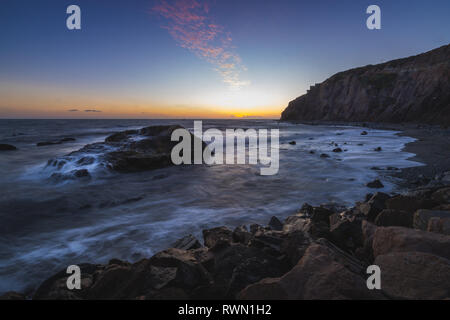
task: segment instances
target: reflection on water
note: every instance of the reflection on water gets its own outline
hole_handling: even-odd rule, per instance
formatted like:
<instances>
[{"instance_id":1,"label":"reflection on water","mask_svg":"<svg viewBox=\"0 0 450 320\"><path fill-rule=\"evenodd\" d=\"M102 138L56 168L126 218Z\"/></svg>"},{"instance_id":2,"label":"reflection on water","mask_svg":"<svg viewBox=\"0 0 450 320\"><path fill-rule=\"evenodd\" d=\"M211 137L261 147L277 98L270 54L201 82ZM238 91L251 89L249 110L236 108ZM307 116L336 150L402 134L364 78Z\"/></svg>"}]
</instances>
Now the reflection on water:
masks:
<instances>
[{"instance_id":1,"label":"reflection on water","mask_svg":"<svg viewBox=\"0 0 450 320\"><path fill-rule=\"evenodd\" d=\"M193 126L193 121L129 120L28 120L6 121L0 120L0 138L2 142L17 145L19 151L0 154L1 195L0 199L0 291L23 290L34 287L47 277L71 264L78 264L83 262L104 263L113 258L135 261L167 247L176 239L191 233L200 238L202 229L220 225L236 226L242 224L257 223L266 224L272 215L282 218L294 212L304 201L315 205L332 202L350 205L371 191L364 184L380 175L373 167L385 168L390 167L403 168L420 164L407 160L412 155L401 151L402 147L414 139L396 136L392 131L364 129L370 133L366 136L360 135L362 128L280 124L275 121L255 121L217 120L203 121L204 128L280 128L280 170L275 176L261 176L259 166L241 165L225 165L213 166L199 165L173 167L144 173L99 175L89 182L48 183L49 172L43 169L49 159L62 156L89 143L101 141L111 132L157 124L180 124L188 128ZM37 148L36 142L74 136L76 142ZM395 187L394 180L383 177L384 191L390 191ZM347 151L333 154L334 142ZM320 153L328 153L331 158L320 158ZM373 151L378 146L382 146L383 152ZM289 144L294 139L297 145Z\"/></svg>"}]
</instances>

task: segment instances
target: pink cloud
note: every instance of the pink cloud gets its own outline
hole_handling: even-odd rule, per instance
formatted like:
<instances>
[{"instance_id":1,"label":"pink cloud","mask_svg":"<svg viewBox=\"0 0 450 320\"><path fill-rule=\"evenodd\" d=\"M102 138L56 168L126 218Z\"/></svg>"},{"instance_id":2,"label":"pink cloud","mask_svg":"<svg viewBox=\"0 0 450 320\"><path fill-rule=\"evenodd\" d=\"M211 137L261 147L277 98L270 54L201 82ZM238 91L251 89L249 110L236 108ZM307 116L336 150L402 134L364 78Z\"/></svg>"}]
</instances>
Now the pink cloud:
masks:
<instances>
[{"instance_id":1,"label":"pink cloud","mask_svg":"<svg viewBox=\"0 0 450 320\"><path fill-rule=\"evenodd\" d=\"M212 64L217 72L222 76L223 82L233 88L238 89L250 83L240 80L240 73L246 70L239 56L234 50L231 34L226 32L224 28L213 21L209 14L210 8L208 2L196 0L175 0L173 1L159 0L157 5L153 6L153 11L167 20L167 25L163 26L181 47L185 48L191 51L201 58Z\"/></svg>"}]
</instances>

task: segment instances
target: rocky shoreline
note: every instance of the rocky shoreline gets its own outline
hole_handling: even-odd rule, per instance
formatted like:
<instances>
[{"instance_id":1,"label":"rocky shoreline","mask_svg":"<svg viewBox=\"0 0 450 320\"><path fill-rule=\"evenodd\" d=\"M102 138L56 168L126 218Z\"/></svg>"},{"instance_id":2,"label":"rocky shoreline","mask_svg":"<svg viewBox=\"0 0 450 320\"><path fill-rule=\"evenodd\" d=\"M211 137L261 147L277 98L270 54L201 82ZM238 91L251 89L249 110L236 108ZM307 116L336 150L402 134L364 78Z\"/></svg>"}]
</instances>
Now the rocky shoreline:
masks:
<instances>
[{"instance_id":1,"label":"rocky shoreline","mask_svg":"<svg viewBox=\"0 0 450 320\"><path fill-rule=\"evenodd\" d=\"M406 179L404 194L387 194L379 192L366 195L365 199L348 208L331 205L312 206L305 204L294 214L281 221L275 215L266 226L257 225L241 226L232 230L223 226L203 231L203 243L191 235L184 236L168 249L134 263L113 259L106 265L80 263L82 277L81 290L68 290L66 284L68 275L65 269L44 281L34 294L28 295L12 292L4 294L0 299L252 299L450 299L450 176L449 165L448 130L434 127L421 128L404 126L401 133L419 139L406 147L415 151L417 159L428 165L406 173L392 173ZM366 285L368 265L378 265L381 270L381 290L369 290ZM399 126L363 123L367 127L400 130Z\"/></svg>"},{"instance_id":2,"label":"rocky shoreline","mask_svg":"<svg viewBox=\"0 0 450 320\"><path fill-rule=\"evenodd\" d=\"M342 208L324 205L317 207L304 204L299 211L281 222L274 216L267 226L253 225L241 226L231 230L226 227L219 227L203 231L203 245L191 235L178 240L173 247L158 253L152 257L134 263L113 259L107 265L80 264L82 273L81 290L68 290L66 286L67 276L65 269L43 282L30 299L257 299L450 299L450 171L427 185L401 195L390 195L378 192L351 208ZM368 290L366 284L366 267L375 264L381 268L382 290ZM24 295L12 292L3 295L2 299L26 299Z\"/></svg>"}]
</instances>

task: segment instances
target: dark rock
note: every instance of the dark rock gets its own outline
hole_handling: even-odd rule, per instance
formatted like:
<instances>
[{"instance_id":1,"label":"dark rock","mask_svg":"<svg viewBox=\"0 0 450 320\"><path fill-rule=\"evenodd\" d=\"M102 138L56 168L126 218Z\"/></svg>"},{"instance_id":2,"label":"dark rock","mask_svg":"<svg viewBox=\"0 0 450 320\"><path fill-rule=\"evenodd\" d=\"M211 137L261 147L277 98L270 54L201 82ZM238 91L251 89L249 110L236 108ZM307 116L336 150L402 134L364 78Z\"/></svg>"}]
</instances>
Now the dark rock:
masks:
<instances>
[{"instance_id":1,"label":"dark rock","mask_svg":"<svg viewBox=\"0 0 450 320\"><path fill-rule=\"evenodd\" d=\"M86 169L82 169L78 170L74 170L73 172L73 175L77 178L85 178L90 177L90 174L88 170Z\"/></svg>"},{"instance_id":2,"label":"dark rock","mask_svg":"<svg viewBox=\"0 0 450 320\"><path fill-rule=\"evenodd\" d=\"M398 196L393 197L386 201L386 207L389 209L407 211L405 212L413 213L417 210L422 208L425 209L430 209L434 206L434 202L425 199L421 199L415 196L398 195Z\"/></svg>"},{"instance_id":3,"label":"dark rock","mask_svg":"<svg viewBox=\"0 0 450 320\"><path fill-rule=\"evenodd\" d=\"M450 187L446 187L448 188L443 188L436 191L431 195L431 199L436 202L440 204L450 204Z\"/></svg>"},{"instance_id":4,"label":"dark rock","mask_svg":"<svg viewBox=\"0 0 450 320\"><path fill-rule=\"evenodd\" d=\"M361 135L367 135L368 134L367 131L363 131L362 130Z\"/></svg>"},{"instance_id":5,"label":"dark rock","mask_svg":"<svg viewBox=\"0 0 450 320\"><path fill-rule=\"evenodd\" d=\"M432 210L420 209L415 212L413 216L413 226L414 228L426 231L428 228L430 219L435 218L450 218L450 211L442 211Z\"/></svg>"},{"instance_id":6,"label":"dark rock","mask_svg":"<svg viewBox=\"0 0 450 320\"><path fill-rule=\"evenodd\" d=\"M282 223L277 217L273 216L272 217L269 222L268 226L273 230L281 230L283 229L283 225Z\"/></svg>"},{"instance_id":7,"label":"dark rock","mask_svg":"<svg viewBox=\"0 0 450 320\"><path fill-rule=\"evenodd\" d=\"M379 179L375 179L375 180L370 182L366 184L367 187L372 188L383 188L384 186Z\"/></svg>"},{"instance_id":8,"label":"dark rock","mask_svg":"<svg viewBox=\"0 0 450 320\"><path fill-rule=\"evenodd\" d=\"M311 154L315 154L315 151L314 150L310 150L309 153Z\"/></svg>"},{"instance_id":9,"label":"dark rock","mask_svg":"<svg viewBox=\"0 0 450 320\"><path fill-rule=\"evenodd\" d=\"M239 226L234 229L233 234L233 241L239 243L243 243L241 244L247 245L250 240L252 237L252 233L250 233L247 229L245 225L241 226Z\"/></svg>"},{"instance_id":10,"label":"dark rock","mask_svg":"<svg viewBox=\"0 0 450 320\"><path fill-rule=\"evenodd\" d=\"M363 239L361 227L361 221L357 220L352 221L345 219L330 227L330 240L339 247L343 249L349 250L353 250L363 245Z\"/></svg>"},{"instance_id":11,"label":"dark rock","mask_svg":"<svg viewBox=\"0 0 450 320\"><path fill-rule=\"evenodd\" d=\"M0 151L13 151L18 149L14 146L9 144L0 144Z\"/></svg>"},{"instance_id":12,"label":"dark rock","mask_svg":"<svg viewBox=\"0 0 450 320\"><path fill-rule=\"evenodd\" d=\"M280 248L280 252L285 255L290 262L292 266L296 265L303 256L306 250L309 246L311 244L311 240L309 236L305 233L301 231L294 231L289 233L288 233L281 244Z\"/></svg>"},{"instance_id":13,"label":"dark rock","mask_svg":"<svg viewBox=\"0 0 450 320\"><path fill-rule=\"evenodd\" d=\"M257 232L264 229L263 227L257 224L251 224L250 227L250 233L254 235Z\"/></svg>"},{"instance_id":14,"label":"dark rock","mask_svg":"<svg viewBox=\"0 0 450 320\"><path fill-rule=\"evenodd\" d=\"M379 226L399 226L411 228L413 224L413 215L409 212L399 210L387 209L383 209L378 215L375 220L375 224Z\"/></svg>"},{"instance_id":15,"label":"dark rock","mask_svg":"<svg viewBox=\"0 0 450 320\"><path fill-rule=\"evenodd\" d=\"M385 202L390 198L390 196L386 194L381 192L376 192L371 198L368 202L360 204L358 207L359 211L366 216L368 220L373 222L378 214L384 209L386 208Z\"/></svg>"},{"instance_id":16,"label":"dark rock","mask_svg":"<svg viewBox=\"0 0 450 320\"><path fill-rule=\"evenodd\" d=\"M0 301L3 300L25 300L26 298L26 296L20 293L11 291L9 292L7 292L0 296Z\"/></svg>"},{"instance_id":17,"label":"dark rock","mask_svg":"<svg viewBox=\"0 0 450 320\"><path fill-rule=\"evenodd\" d=\"M379 152L382 151L382 148L380 147L378 147L373 150Z\"/></svg>"},{"instance_id":18,"label":"dark rock","mask_svg":"<svg viewBox=\"0 0 450 320\"><path fill-rule=\"evenodd\" d=\"M430 232L434 232L443 234L448 235L450 235L450 218L445 218L433 217L429 219L428 224L427 231Z\"/></svg>"},{"instance_id":19,"label":"dark rock","mask_svg":"<svg viewBox=\"0 0 450 320\"><path fill-rule=\"evenodd\" d=\"M338 153L342 152L342 149L340 148L336 148L331 151Z\"/></svg>"},{"instance_id":20,"label":"dark rock","mask_svg":"<svg viewBox=\"0 0 450 320\"><path fill-rule=\"evenodd\" d=\"M226 227L218 227L211 229L203 230L204 243L206 247L214 249L229 245L232 242L233 238L233 232L229 229Z\"/></svg>"},{"instance_id":21,"label":"dark rock","mask_svg":"<svg viewBox=\"0 0 450 320\"><path fill-rule=\"evenodd\" d=\"M327 154L323 153L319 156L322 158L328 158L331 157Z\"/></svg>"},{"instance_id":22,"label":"dark rock","mask_svg":"<svg viewBox=\"0 0 450 320\"><path fill-rule=\"evenodd\" d=\"M289 144L292 145L296 145L296 141L290 141Z\"/></svg>"},{"instance_id":23,"label":"dark rock","mask_svg":"<svg viewBox=\"0 0 450 320\"><path fill-rule=\"evenodd\" d=\"M201 248L201 244L200 243L194 236L190 234L180 239L179 239L172 244L171 247L183 250L188 250Z\"/></svg>"}]
</instances>

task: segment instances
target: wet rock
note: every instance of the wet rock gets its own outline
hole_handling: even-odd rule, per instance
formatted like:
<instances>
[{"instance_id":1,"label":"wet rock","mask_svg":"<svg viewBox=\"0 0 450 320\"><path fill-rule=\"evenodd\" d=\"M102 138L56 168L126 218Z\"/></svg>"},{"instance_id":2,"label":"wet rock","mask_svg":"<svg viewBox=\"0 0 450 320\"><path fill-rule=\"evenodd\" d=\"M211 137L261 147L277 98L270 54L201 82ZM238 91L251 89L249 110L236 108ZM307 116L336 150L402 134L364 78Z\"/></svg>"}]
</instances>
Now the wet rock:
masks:
<instances>
[{"instance_id":1,"label":"wet rock","mask_svg":"<svg viewBox=\"0 0 450 320\"><path fill-rule=\"evenodd\" d=\"M205 246L209 248L216 249L225 246L227 246L232 242L233 238L233 232L229 229L226 227L219 227L211 229L203 230L203 234L204 242Z\"/></svg>"},{"instance_id":2,"label":"wet rock","mask_svg":"<svg viewBox=\"0 0 450 320\"><path fill-rule=\"evenodd\" d=\"M449 299L450 269L450 262L448 259L424 252L395 252L377 256L374 264L378 265L382 271L382 289L389 297L397 299L419 299L421 300L428 299L432 300L437 299Z\"/></svg>"},{"instance_id":3,"label":"wet rock","mask_svg":"<svg viewBox=\"0 0 450 320\"><path fill-rule=\"evenodd\" d=\"M432 210L420 209L415 212L413 216L413 226L414 228L426 231L428 229L429 221L430 219L435 218L450 218L450 211L442 211Z\"/></svg>"},{"instance_id":4,"label":"wet rock","mask_svg":"<svg viewBox=\"0 0 450 320\"><path fill-rule=\"evenodd\" d=\"M179 239L172 244L171 247L178 249L184 250L188 250L201 248L201 245L199 241L191 234Z\"/></svg>"},{"instance_id":5,"label":"wet rock","mask_svg":"<svg viewBox=\"0 0 450 320\"><path fill-rule=\"evenodd\" d=\"M66 137L56 141L48 141L40 142L36 143L36 146L40 147L43 146L54 145L61 144L65 142L71 142L76 140L75 138L67 137Z\"/></svg>"},{"instance_id":6,"label":"wet rock","mask_svg":"<svg viewBox=\"0 0 450 320\"><path fill-rule=\"evenodd\" d=\"M0 151L13 151L18 149L14 146L9 144L0 144Z\"/></svg>"},{"instance_id":7,"label":"wet rock","mask_svg":"<svg viewBox=\"0 0 450 320\"><path fill-rule=\"evenodd\" d=\"M374 151L379 152L383 151L382 150L382 148L380 147L376 147L374 150Z\"/></svg>"},{"instance_id":8,"label":"wet rock","mask_svg":"<svg viewBox=\"0 0 450 320\"><path fill-rule=\"evenodd\" d=\"M315 154L315 151L314 150L310 150L309 153L311 154Z\"/></svg>"},{"instance_id":9,"label":"wet rock","mask_svg":"<svg viewBox=\"0 0 450 320\"><path fill-rule=\"evenodd\" d=\"M342 152L342 149L340 148L336 148L332 150L333 152L338 153Z\"/></svg>"},{"instance_id":10,"label":"wet rock","mask_svg":"<svg viewBox=\"0 0 450 320\"><path fill-rule=\"evenodd\" d=\"M88 170L86 169L82 169L78 170L74 170L72 173L74 177L79 178L89 178L90 176L90 174Z\"/></svg>"},{"instance_id":11,"label":"wet rock","mask_svg":"<svg viewBox=\"0 0 450 320\"><path fill-rule=\"evenodd\" d=\"M273 230L281 230L283 229L283 225L282 223L277 217L273 216L272 217L269 222L268 226Z\"/></svg>"},{"instance_id":12,"label":"wet rock","mask_svg":"<svg viewBox=\"0 0 450 320\"><path fill-rule=\"evenodd\" d=\"M367 131L363 131L362 130L361 135L366 135L369 133Z\"/></svg>"},{"instance_id":13,"label":"wet rock","mask_svg":"<svg viewBox=\"0 0 450 320\"><path fill-rule=\"evenodd\" d=\"M401 227L378 227L375 232L373 239L373 248L374 256L377 257L377 256L394 252L423 252L440 256L449 259L450 257L450 236L429 232Z\"/></svg>"},{"instance_id":14,"label":"wet rock","mask_svg":"<svg viewBox=\"0 0 450 320\"><path fill-rule=\"evenodd\" d=\"M331 157L327 154L323 153L319 156L322 158L329 158Z\"/></svg>"},{"instance_id":15,"label":"wet rock","mask_svg":"<svg viewBox=\"0 0 450 320\"><path fill-rule=\"evenodd\" d=\"M366 184L367 187L372 188L383 188L384 186L379 179L376 179Z\"/></svg>"},{"instance_id":16,"label":"wet rock","mask_svg":"<svg viewBox=\"0 0 450 320\"><path fill-rule=\"evenodd\" d=\"M379 192L377 192L372 196L368 202L360 204L358 207L359 211L366 216L368 220L373 222L378 214L384 209L386 208L386 204L385 206L386 201L391 197L385 193Z\"/></svg>"},{"instance_id":17,"label":"wet rock","mask_svg":"<svg viewBox=\"0 0 450 320\"><path fill-rule=\"evenodd\" d=\"M296 145L296 141L290 141L289 144L292 145Z\"/></svg>"},{"instance_id":18,"label":"wet rock","mask_svg":"<svg viewBox=\"0 0 450 320\"><path fill-rule=\"evenodd\" d=\"M391 209L383 209L378 215L375 220L375 224L379 226L399 226L411 228L413 224L413 215L409 212L399 210Z\"/></svg>"}]
</instances>

